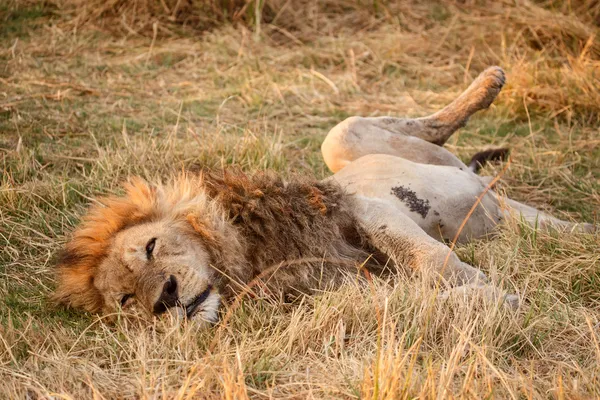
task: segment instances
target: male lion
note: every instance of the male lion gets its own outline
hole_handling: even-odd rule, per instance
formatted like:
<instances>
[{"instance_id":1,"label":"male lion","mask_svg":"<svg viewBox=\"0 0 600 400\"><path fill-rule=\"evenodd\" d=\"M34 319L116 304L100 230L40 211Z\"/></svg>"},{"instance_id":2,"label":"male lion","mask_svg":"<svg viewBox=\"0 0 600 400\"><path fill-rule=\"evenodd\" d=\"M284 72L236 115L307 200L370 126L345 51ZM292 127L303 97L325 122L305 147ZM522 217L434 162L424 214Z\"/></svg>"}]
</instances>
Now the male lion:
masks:
<instances>
[{"instance_id":1,"label":"male lion","mask_svg":"<svg viewBox=\"0 0 600 400\"><path fill-rule=\"evenodd\" d=\"M378 273L389 267L411 269L433 273L449 286L490 288L482 272L460 260L443 242L458 236L460 242L487 236L506 218L518 215L527 223L542 229L548 228L593 230L593 226L562 221L510 199L501 198L491 190L485 193L460 233L459 228L478 197L485 191L487 178L476 176L478 157L468 167L442 146L455 131L464 125L472 114L490 106L505 82L504 72L498 67L491 67L482 73L461 96L444 109L428 117L413 119L351 117L333 128L323 142L322 151L326 164L336 174L322 181L296 177L287 182L268 172L248 176L238 171L209 172L183 175L165 185L151 185L136 177L125 185L126 196L105 198L102 206L94 204L68 243L58 267L58 286L55 297L60 303L94 312L109 313L136 303L151 313L160 314L166 312L181 318L215 322L222 297L229 298L256 277L264 275L268 287L283 292L302 291L339 284L343 276L361 266ZM501 292L490 290L497 297ZM515 295L507 298L514 303Z\"/></svg>"}]
</instances>

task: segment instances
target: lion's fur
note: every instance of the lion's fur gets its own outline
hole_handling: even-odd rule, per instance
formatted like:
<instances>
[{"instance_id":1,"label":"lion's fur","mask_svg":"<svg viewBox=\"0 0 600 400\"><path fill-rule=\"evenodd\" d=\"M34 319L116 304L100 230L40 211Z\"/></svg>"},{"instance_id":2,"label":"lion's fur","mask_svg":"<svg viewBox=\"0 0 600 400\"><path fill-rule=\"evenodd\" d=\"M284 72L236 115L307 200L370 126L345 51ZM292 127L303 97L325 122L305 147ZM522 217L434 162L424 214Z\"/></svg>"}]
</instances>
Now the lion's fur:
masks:
<instances>
[{"instance_id":1,"label":"lion's fur","mask_svg":"<svg viewBox=\"0 0 600 400\"><path fill-rule=\"evenodd\" d=\"M306 291L328 283L340 276L340 271L356 268L356 262L367 259L369 254L365 240L358 229L350 208L352 200L335 182L322 182L296 177L286 183L274 174L265 172L249 176L238 171L228 172L205 172L194 175L183 175L166 185L151 186L142 179L134 178L125 185L125 195L105 198L92 207L66 246L59 264L58 275L59 282L55 297L59 302L98 313L103 307L101 293L94 287L94 276L99 264L109 251L112 240L118 232L137 224L165 219L186 224L204 243L210 254L213 266L222 278L215 283L226 296L267 269L285 264L270 280L270 288ZM337 264L335 268L327 268L333 263Z\"/></svg>"},{"instance_id":2,"label":"lion's fur","mask_svg":"<svg viewBox=\"0 0 600 400\"><path fill-rule=\"evenodd\" d=\"M276 282L275 287L279 289L291 287L303 291L318 287L318 281L330 282L338 276L341 269L355 269L355 263L368 258L370 253L363 250L368 245L360 233L351 209L352 199L334 182L317 182L311 179L296 177L286 183L274 173L263 172L250 177L243 173L205 174L204 184L207 194L229 213L227 217L245 243L246 251L245 259L254 276L285 262L294 262L272 278ZM335 263L336 268L327 268ZM307 268L309 264L317 268Z\"/></svg>"}]
</instances>

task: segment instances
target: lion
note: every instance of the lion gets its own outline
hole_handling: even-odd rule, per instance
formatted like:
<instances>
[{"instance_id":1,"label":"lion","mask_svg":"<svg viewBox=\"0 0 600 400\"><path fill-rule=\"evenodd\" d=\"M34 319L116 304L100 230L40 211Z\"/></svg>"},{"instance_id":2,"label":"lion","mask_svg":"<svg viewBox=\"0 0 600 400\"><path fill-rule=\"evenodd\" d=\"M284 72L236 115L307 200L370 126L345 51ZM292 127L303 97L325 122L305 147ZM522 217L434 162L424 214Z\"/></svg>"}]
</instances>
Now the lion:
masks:
<instances>
[{"instance_id":1,"label":"lion","mask_svg":"<svg viewBox=\"0 0 600 400\"><path fill-rule=\"evenodd\" d=\"M462 243L492 235L505 220L516 216L537 229L552 229L594 231L594 225L562 221L534 208L501 196L489 187L490 178L477 175L478 166L488 159L505 156L504 149L477 154L468 166L442 146L475 112L489 107L505 83L505 73L497 66L484 71L456 100L440 111L427 117L412 119L385 117L370 118L350 117L329 131L322 145L323 158L333 175L323 180L295 176L287 181L269 171L248 175L236 169L182 174L164 184L151 184L137 177L125 184L125 195L105 198L91 208L66 245L57 267L58 283L54 297L59 303L93 313L108 314L136 306L153 315L171 315L179 319L213 323L218 320L220 306L258 277L264 278L268 289L284 293L300 293L341 284L346 276L364 268L376 275L391 271L414 271L436 277L448 287L466 293L468 288L480 288L494 298L516 306L519 296L507 294L491 286L482 271L462 261L446 244L455 238Z\"/></svg>"}]
</instances>

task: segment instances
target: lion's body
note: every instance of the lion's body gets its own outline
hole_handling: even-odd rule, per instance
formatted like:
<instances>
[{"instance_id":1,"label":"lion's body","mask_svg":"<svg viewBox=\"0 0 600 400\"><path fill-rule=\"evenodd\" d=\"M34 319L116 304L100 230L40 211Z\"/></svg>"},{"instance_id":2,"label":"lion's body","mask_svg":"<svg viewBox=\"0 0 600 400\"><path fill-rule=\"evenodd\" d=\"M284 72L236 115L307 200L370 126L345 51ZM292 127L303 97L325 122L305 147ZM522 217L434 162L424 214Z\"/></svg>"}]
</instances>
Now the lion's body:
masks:
<instances>
[{"instance_id":1,"label":"lion's body","mask_svg":"<svg viewBox=\"0 0 600 400\"><path fill-rule=\"evenodd\" d=\"M136 283L129 283L126 277L130 269L122 266L135 262L122 255L130 250L120 244L142 236L159 237L171 235L175 226L178 238L193 242L204 251L196 257L211 265L210 284L223 297L228 298L264 272L270 272L267 287L285 293L307 292L337 284L350 273L355 273L361 264L373 268L378 264L373 257L374 250L355 218L355 199L336 182L294 177L286 182L275 174L266 172L249 175L237 170L224 173L208 172L182 175L166 186L151 187L141 180L134 180L127 187L127 196L104 199L107 207L96 205L90 211L83 226L75 232L62 257L61 279L63 284L55 295L60 301L95 312L112 309L111 299L118 300L118 294L135 291ZM185 284L187 280L198 281L195 276L177 273L180 284ZM163 277L169 274L158 267L157 273L144 272L148 276ZM106 292L117 294L107 298Z\"/></svg>"},{"instance_id":2,"label":"lion's body","mask_svg":"<svg viewBox=\"0 0 600 400\"><path fill-rule=\"evenodd\" d=\"M455 237L464 242L493 233L504 219L518 216L534 227L593 230L591 225L578 225L556 219L533 208L500 196L485 186L489 179L475 175L476 166L469 168L441 145L475 112L490 105L504 83L503 71L496 67L487 70L452 104L430 117L414 119L352 117L332 129L323 143L322 151L326 163L335 174L321 183L311 178L292 177L286 182L269 171L249 176L239 171L205 172L198 175L184 175L166 185L152 186L137 178L129 182L126 196L104 199L104 206L94 205L67 246L59 268L59 286L55 296L61 303L95 312L108 312L137 303L144 309L157 314L166 311L178 317L215 321L221 297L228 297L260 277L269 289L284 292L304 292L341 283L340 278L365 266L377 272L390 261L391 269L405 267L442 280L449 285L470 285L495 299L504 294L488 284L482 272L460 260L444 242Z\"/></svg>"}]
</instances>

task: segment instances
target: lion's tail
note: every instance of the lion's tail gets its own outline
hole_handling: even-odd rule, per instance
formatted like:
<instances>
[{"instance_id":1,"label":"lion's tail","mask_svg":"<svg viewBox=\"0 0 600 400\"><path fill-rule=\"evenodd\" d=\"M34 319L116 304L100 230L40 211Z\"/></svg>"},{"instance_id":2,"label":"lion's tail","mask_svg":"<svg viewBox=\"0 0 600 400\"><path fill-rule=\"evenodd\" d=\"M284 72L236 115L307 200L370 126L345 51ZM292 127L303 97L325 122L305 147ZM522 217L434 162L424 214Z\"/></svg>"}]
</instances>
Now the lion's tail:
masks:
<instances>
[{"instance_id":1,"label":"lion's tail","mask_svg":"<svg viewBox=\"0 0 600 400\"><path fill-rule=\"evenodd\" d=\"M473 172L477 173L484 164L488 162L501 161L505 161L508 157L510 150L509 148L497 148L483 151L476 153L471 159L468 166Z\"/></svg>"}]
</instances>

